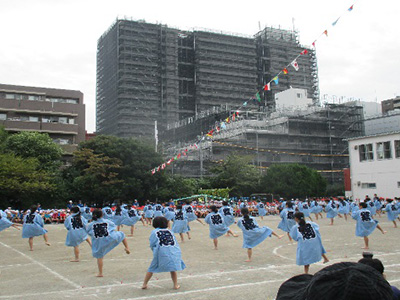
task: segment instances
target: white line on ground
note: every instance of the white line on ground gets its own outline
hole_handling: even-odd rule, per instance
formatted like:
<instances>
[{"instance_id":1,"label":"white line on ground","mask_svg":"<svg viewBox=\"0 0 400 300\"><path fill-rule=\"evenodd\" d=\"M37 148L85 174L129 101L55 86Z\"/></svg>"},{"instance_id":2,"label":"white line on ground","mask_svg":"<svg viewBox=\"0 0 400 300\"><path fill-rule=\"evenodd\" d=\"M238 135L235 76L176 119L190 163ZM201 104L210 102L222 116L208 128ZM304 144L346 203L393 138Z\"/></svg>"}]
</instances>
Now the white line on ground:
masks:
<instances>
[{"instance_id":1,"label":"white line on ground","mask_svg":"<svg viewBox=\"0 0 400 300\"><path fill-rule=\"evenodd\" d=\"M199 293L210 292L217 290L232 288L248 286L264 284L279 282L281 282L286 279L281 279L279 280L271 280L258 282L254 282L239 284L229 285L218 287L203 289L192 290L183 292L178 292L163 294L158 295L144 296L132 298L124 299L127 300L133 300L150 299L168 297L173 297L195 293Z\"/></svg>"},{"instance_id":2,"label":"white line on ground","mask_svg":"<svg viewBox=\"0 0 400 300\"><path fill-rule=\"evenodd\" d=\"M34 263L42 267L60 279L66 282L71 285L75 288L79 288L80 286L67 278L56 272L52 270L43 264L29 256L10 246L1 242L0 243L1 245L14 251L28 259Z\"/></svg>"}]
</instances>

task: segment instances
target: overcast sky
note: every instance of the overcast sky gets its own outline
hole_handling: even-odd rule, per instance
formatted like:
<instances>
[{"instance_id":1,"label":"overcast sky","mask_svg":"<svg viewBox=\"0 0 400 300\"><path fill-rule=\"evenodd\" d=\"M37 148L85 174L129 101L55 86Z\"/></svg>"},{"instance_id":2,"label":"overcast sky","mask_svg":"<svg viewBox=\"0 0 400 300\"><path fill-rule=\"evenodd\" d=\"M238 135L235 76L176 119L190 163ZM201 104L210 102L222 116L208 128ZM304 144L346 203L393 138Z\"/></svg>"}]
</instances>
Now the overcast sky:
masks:
<instances>
[{"instance_id":1,"label":"overcast sky","mask_svg":"<svg viewBox=\"0 0 400 300\"><path fill-rule=\"evenodd\" d=\"M294 26L299 32L300 40L303 45L309 46L327 28L329 37L321 37L316 44L318 62L321 98L325 94L329 95L359 98L366 101L380 101L400 95L400 27L399 23L400 9L400 1L344 0L295 0L277 1L263 0L229 1L223 0L183 1L168 0L154 1L116 0L112 1L94 0L0 0L0 83L79 90L84 93L84 102L86 106L86 129L90 132L95 131L96 50L97 40L117 18L129 17L137 20L142 19L151 23L162 23L171 27L189 30L196 28L206 28L221 31L254 35L259 29L259 24L290 29ZM331 24L340 16L342 17L334 28ZM353 12L346 11L354 3Z\"/></svg>"}]
</instances>

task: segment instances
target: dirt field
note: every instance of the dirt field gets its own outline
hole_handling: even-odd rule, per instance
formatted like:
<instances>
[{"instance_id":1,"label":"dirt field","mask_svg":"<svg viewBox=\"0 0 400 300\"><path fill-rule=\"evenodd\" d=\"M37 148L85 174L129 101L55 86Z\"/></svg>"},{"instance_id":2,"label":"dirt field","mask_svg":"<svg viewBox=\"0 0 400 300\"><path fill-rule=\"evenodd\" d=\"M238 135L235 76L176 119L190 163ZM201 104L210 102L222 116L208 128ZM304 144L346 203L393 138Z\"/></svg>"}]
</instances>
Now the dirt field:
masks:
<instances>
[{"instance_id":1,"label":"dirt field","mask_svg":"<svg viewBox=\"0 0 400 300\"><path fill-rule=\"evenodd\" d=\"M181 287L178 291L172 290L172 282L168 273L155 274L149 284L149 290L141 290L142 281L152 258L148 238L152 228L138 224L134 237L127 238L132 254L126 255L121 244L104 258L104 278L96 278L97 267L96 261L91 255L91 250L86 243L81 244L81 262L77 263L68 262L73 256L73 248L64 246L66 231L63 225L47 225L51 247L46 246L42 238L38 237L34 239L34 252L29 251L27 239L21 239L21 231L10 228L0 233L0 299L49 299L183 299L274 299L281 283L292 276L302 272L304 268L295 265L296 244L289 244L286 236L280 240L274 237L268 239L253 250L253 261L246 264L246 249L242 249L242 236L236 224L231 227L240 237L223 237L219 238L219 251L212 250L212 241L208 236L208 226L203 226L197 222L191 222L192 239L180 244L187 268L178 274ZM331 263L343 261L356 261L361 258L363 239L355 237L355 222L351 220L337 219L334 226L328 226L328 219L318 220L324 245ZM394 229L384 216L378 219L381 225L389 233L382 235L377 229L370 237L370 247L375 257L383 261L389 282L400 287L400 229ZM280 233L277 229L280 217L268 216L262 221L257 218L260 226L266 225ZM325 266L320 263L311 266L311 274ZM128 228L124 226L123 231L128 234Z\"/></svg>"}]
</instances>

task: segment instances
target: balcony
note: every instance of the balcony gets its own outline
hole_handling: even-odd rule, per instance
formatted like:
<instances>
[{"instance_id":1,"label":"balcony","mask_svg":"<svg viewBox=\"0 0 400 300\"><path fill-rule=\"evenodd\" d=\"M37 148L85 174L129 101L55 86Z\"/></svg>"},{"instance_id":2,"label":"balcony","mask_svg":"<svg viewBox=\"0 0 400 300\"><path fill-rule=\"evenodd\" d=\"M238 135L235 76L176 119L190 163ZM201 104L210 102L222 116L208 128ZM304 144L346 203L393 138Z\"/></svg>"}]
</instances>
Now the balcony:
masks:
<instances>
[{"instance_id":1,"label":"balcony","mask_svg":"<svg viewBox=\"0 0 400 300\"><path fill-rule=\"evenodd\" d=\"M78 124L49 123L37 122L26 121L14 120L3 120L5 121L0 121L0 125L4 126L6 131L30 131L45 132L50 134L53 133L65 134L78 135Z\"/></svg>"}]
</instances>

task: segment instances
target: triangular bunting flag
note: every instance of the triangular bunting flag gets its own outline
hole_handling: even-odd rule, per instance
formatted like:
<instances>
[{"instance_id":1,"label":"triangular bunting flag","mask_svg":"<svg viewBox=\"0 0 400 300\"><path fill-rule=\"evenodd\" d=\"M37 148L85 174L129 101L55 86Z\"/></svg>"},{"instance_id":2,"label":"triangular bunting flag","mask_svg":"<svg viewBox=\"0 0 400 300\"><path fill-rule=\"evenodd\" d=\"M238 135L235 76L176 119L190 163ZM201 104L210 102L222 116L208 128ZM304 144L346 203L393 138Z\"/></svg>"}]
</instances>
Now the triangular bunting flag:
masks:
<instances>
[{"instance_id":1,"label":"triangular bunting flag","mask_svg":"<svg viewBox=\"0 0 400 300\"><path fill-rule=\"evenodd\" d=\"M279 82L279 80L278 75L277 77L276 75L273 79L274 82L277 86Z\"/></svg>"},{"instance_id":2,"label":"triangular bunting flag","mask_svg":"<svg viewBox=\"0 0 400 300\"><path fill-rule=\"evenodd\" d=\"M282 70L284 74L288 74L288 72L287 68L285 68Z\"/></svg>"},{"instance_id":3,"label":"triangular bunting flag","mask_svg":"<svg viewBox=\"0 0 400 300\"><path fill-rule=\"evenodd\" d=\"M340 16L337 20L332 23L332 26L335 26L339 20L340 18Z\"/></svg>"},{"instance_id":4,"label":"triangular bunting flag","mask_svg":"<svg viewBox=\"0 0 400 300\"><path fill-rule=\"evenodd\" d=\"M316 46L316 42L315 40L312 44L313 48L314 47Z\"/></svg>"},{"instance_id":5,"label":"triangular bunting flag","mask_svg":"<svg viewBox=\"0 0 400 300\"><path fill-rule=\"evenodd\" d=\"M156 171L157 170L153 169L151 171L152 175L154 175Z\"/></svg>"},{"instance_id":6,"label":"triangular bunting flag","mask_svg":"<svg viewBox=\"0 0 400 300\"><path fill-rule=\"evenodd\" d=\"M257 101L261 103L261 98L259 92L258 93L257 91L256 96Z\"/></svg>"},{"instance_id":7,"label":"triangular bunting flag","mask_svg":"<svg viewBox=\"0 0 400 300\"><path fill-rule=\"evenodd\" d=\"M348 10L348 11L352 11L353 10L353 6L355 5L352 5Z\"/></svg>"},{"instance_id":8,"label":"triangular bunting flag","mask_svg":"<svg viewBox=\"0 0 400 300\"><path fill-rule=\"evenodd\" d=\"M327 37L328 35L328 31L326 30L322 33L325 34Z\"/></svg>"},{"instance_id":9,"label":"triangular bunting flag","mask_svg":"<svg viewBox=\"0 0 400 300\"><path fill-rule=\"evenodd\" d=\"M309 50L305 49L299 54L304 55L305 55L309 52L307 51Z\"/></svg>"},{"instance_id":10,"label":"triangular bunting flag","mask_svg":"<svg viewBox=\"0 0 400 300\"><path fill-rule=\"evenodd\" d=\"M244 108L246 106L247 106L247 101L243 103Z\"/></svg>"},{"instance_id":11,"label":"triangular bunting flag","mask_svg":"<svg viewBox=\"0 0 400 300\"><path fill-rule=\"evenodd\" d=\"M268 83L264 86L264 90L266 91L270 91L271 90L270 87L270 82Z\"/></svg>"}]
</instances>

